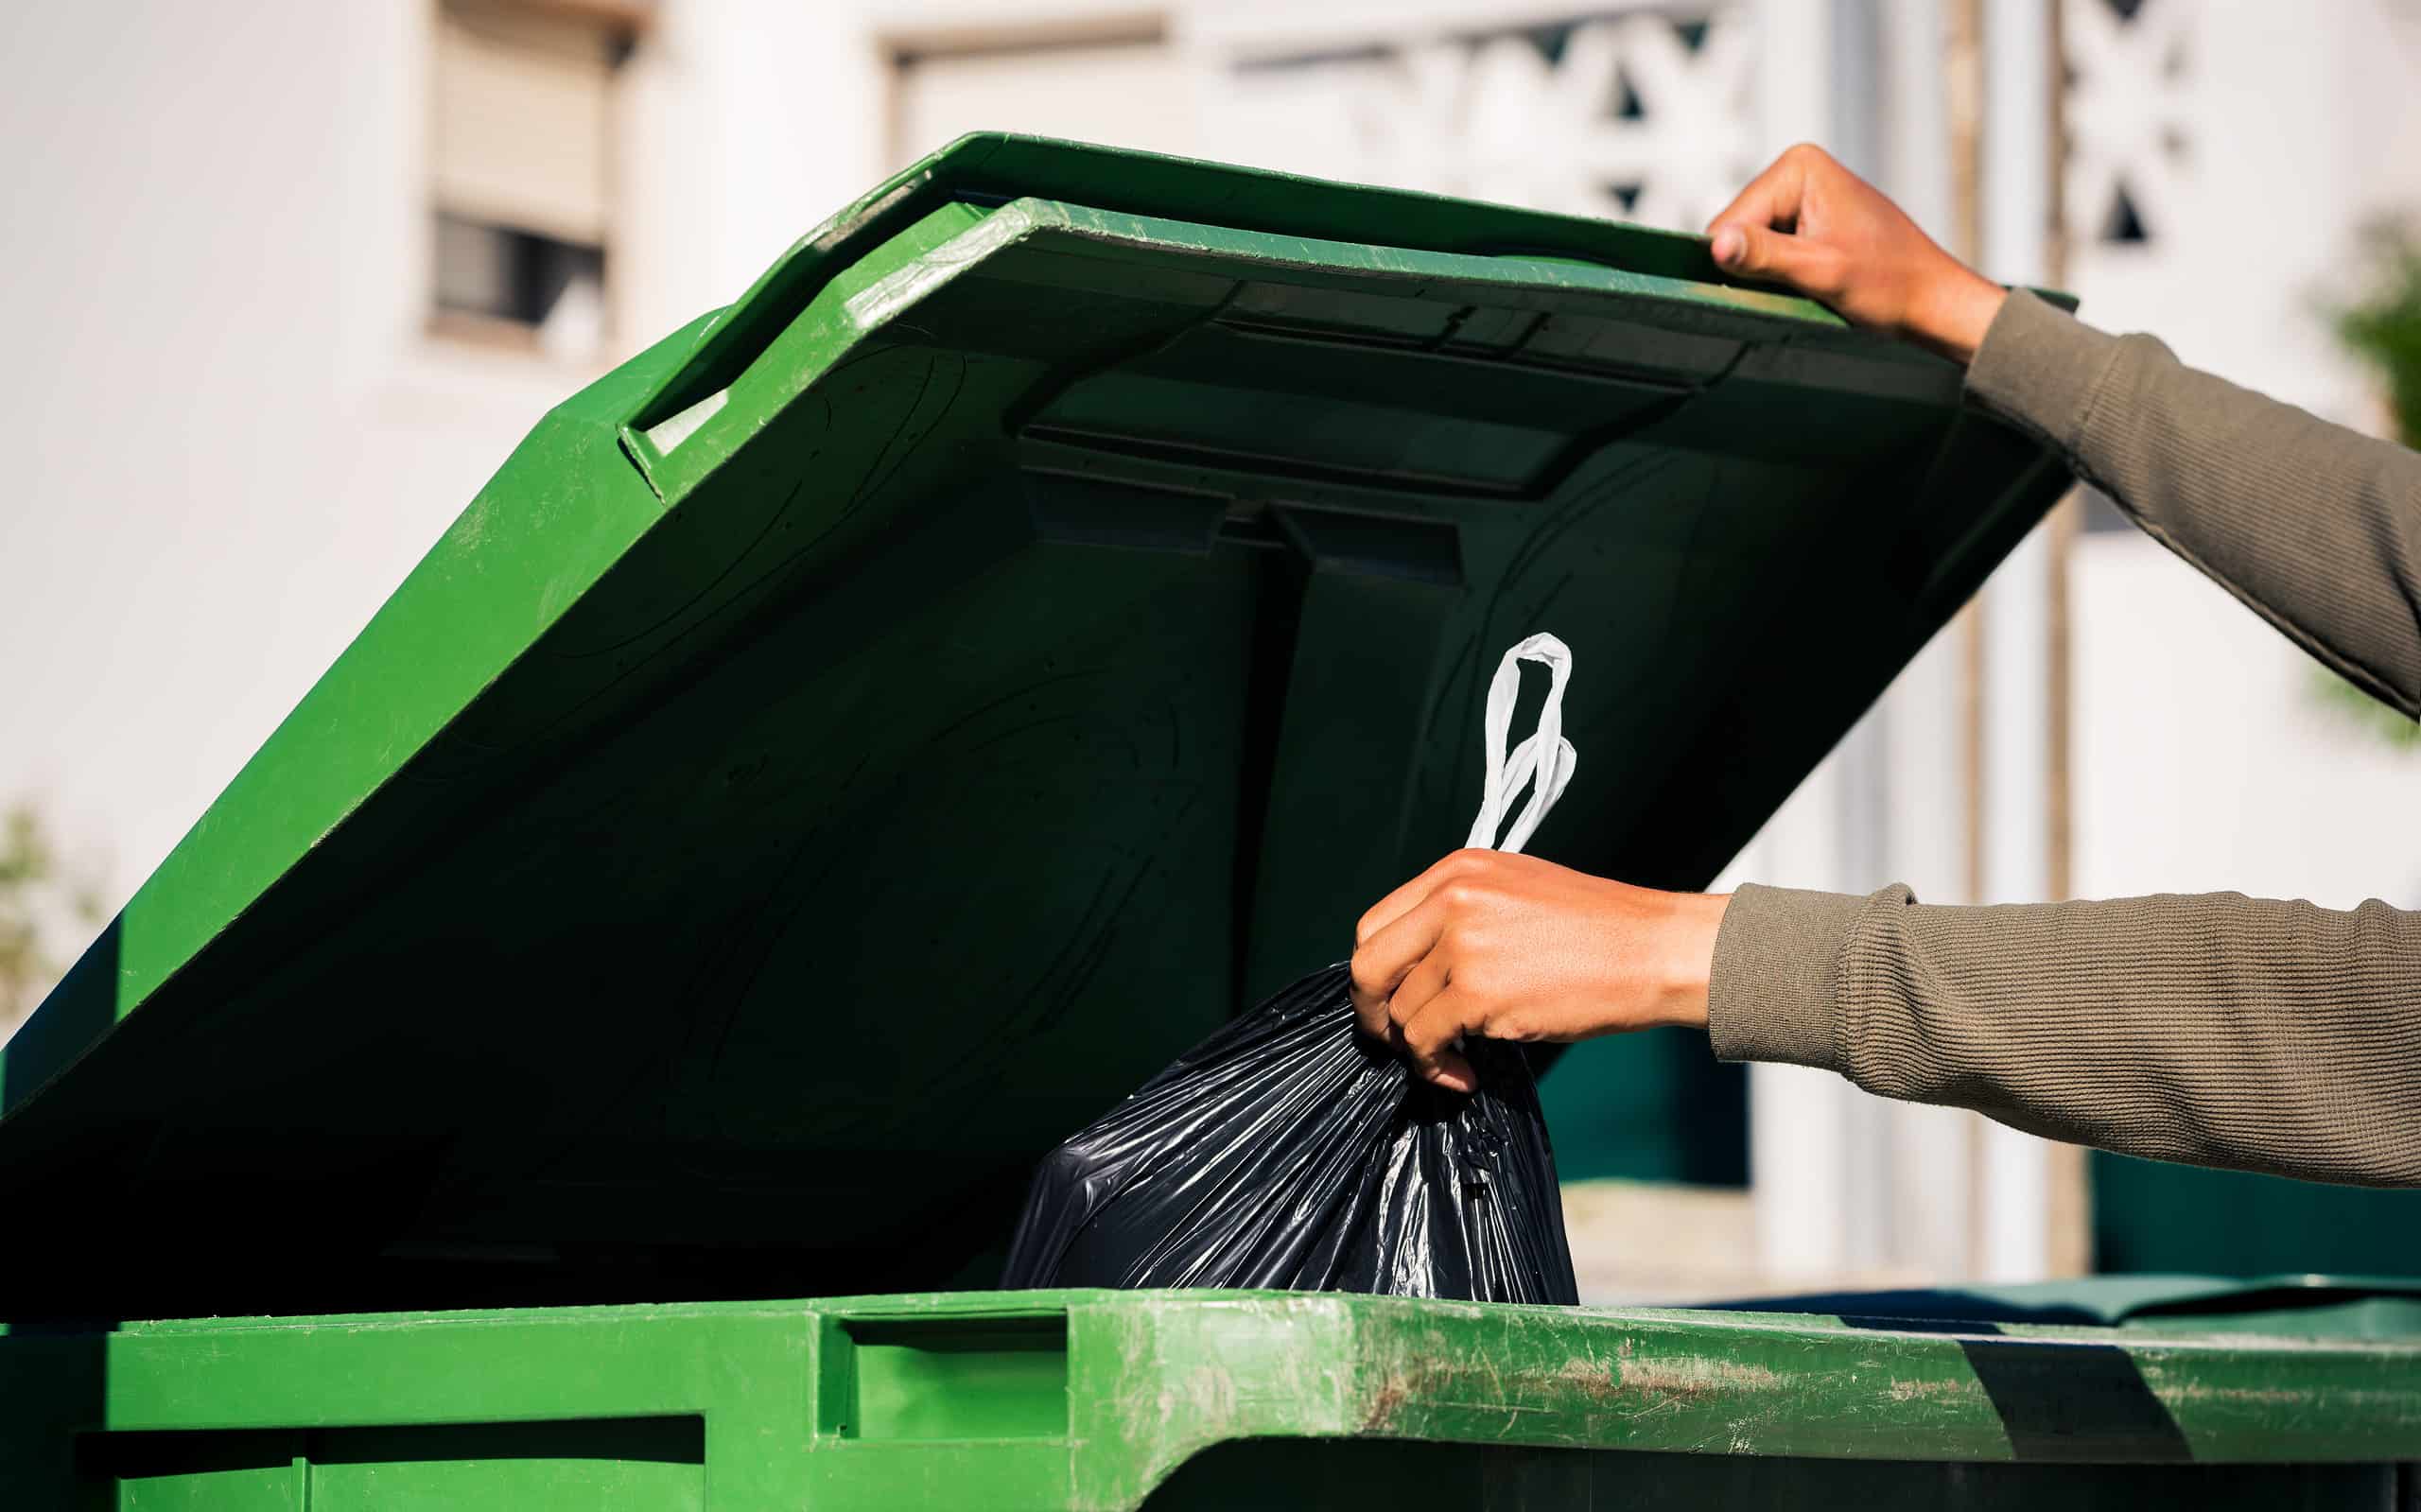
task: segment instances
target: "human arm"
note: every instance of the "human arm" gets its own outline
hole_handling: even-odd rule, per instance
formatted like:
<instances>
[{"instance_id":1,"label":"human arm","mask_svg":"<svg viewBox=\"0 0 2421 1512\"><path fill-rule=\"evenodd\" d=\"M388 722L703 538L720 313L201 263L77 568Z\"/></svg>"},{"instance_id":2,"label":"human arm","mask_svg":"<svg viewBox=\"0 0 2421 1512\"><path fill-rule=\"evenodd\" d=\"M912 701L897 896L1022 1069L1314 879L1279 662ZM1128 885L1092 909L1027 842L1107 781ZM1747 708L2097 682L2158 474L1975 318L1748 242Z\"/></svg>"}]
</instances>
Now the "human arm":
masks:
<instances>
[{"instance_id":1,"label":"human arm","mask_svg":"<svg viewBox=\"0 0 2421 1512\"><path fill-rule=\"evenodd\" d=\"M2226 894L1978 909L1922 907L1902 888L1859 900L1744 887L1713 964L1714 1042L1727 1058L1807 1059L1887 1095L1975 1106L2023 1128L2157 1157L2375 1184L2421 1182L2421 920L2374 900L2349 912ZM1777 280L1968 363L1968 401L2054 447L2141 527L2340 674L2408 716L2421 716L2421 456L2185 366L2156 339L2098 332L2030 294L2001 292L1935 246L1885 199L1818 150L1800 148L1764 174L1712 226L1718 258L1736 269Z\"/></svg>"},{"instance_id":2,"label":"human arm","mask_svg":"<svg viewBox=\"0 0 2421 1512\"><path fill-rule=\"evenodd\" d=\"M2082 323L2029 294L2006 291L1957 262L1883 196L1816 148L1794 148L1753 182L1710 226L1716 260L1737 272L1783 284L1829 304L1854 322L1895 333L1970 365L1965 387L1970 402L2052 446L2145 530L2339 673L2410 717L2421 718L2421 453L2351 430L2186 366L2151 336L2111 336Z\"/></svg>"},{"instance_id":3,"label":"human arm","mask_svg":"<svg viewBox=\"0 0 2421 1512\"><path fill-rule=\"evenodd\" d=\"M1711 962L1709 1034L1718 1057L1822 1066L1884 1097L1971 1107L2028 1132L2141 1156L2355 1185L2421 1187L2421 914L2371 900L2349 912L2227 894L1976 907L1922 905L1901 885L1862 897L1749 886L1738 890Z\"/></svg>"},{"instance_id":4,"label":"human arm","mask_svg":"<svg viewBox=\"0 0 2421 1512\"><path fill-rule=\"evenodd\" d=\"M1433 1080L1466 1084L1453 1043L1463 1034L1566 1040L1665 1023L1707 1026L1719 1055L1827 1067L1885 1096L1966 1105L2033 1132L2149 1156L2367 1185L2421 1186L2421 916L2372 901L2350 912L2222 895L1980 908L1923 907L1902 887L1861 897L1746 886L1727 900L1628 889L1530 860L1458 852L1366 914L1354 960L1364 1022L1405 1048ZM1959 265L1873 191L1810 148L1777 163L1715 226L1718 260L1822 298L1848 316L1969 362L1970 400L2056 446L2151 531L2330 665L2409 714L2421 706L2421 458L2184 368L2157 341L2096 333L2030 296L2007 294Z\"/></svg>"},{"instance_id":5,"label":"human arm","mask_svg":"<svg viewBox=\"0 0 2421 1512\"><path fill-rule=\"evenodd\" d=\"M1705 1027L1720 1058L1802 1064L1834 1070L1880 1096L1969 1107L2032 1133L2143 1156L2359 1185L2421 1187L2421 915L2371 901L2351 912L2228 894L1982 907L1925 906L1899 885L1864 897L1746 885L1729 897L1656 892L1583 875L1535 858L1462 850L1382 899L1361 921L1353 961L1354 998L1367 1028L1401 1048L1431 1081L1469 1091L1472 1073L1454 1047L1467 1034L1517 1041L1573 1041L1655 1026Z\"/></svg>"},{"instance_id":6,"label":"human arm","mask_svg":"<svg viewBox=\"0 0 2421 1512\"><path fill-rule=\"evenodd\" d=\"M2421 453L2355 432L2186 366L2149 335L2114 337L2084 324L2029 294L2012 294L1993 322L1966 378L1970 402L2062 450L2079 476L2101 489L2134 522L2332 669L2408 717L2421 718Z\"/></svg>"}]
</instances>

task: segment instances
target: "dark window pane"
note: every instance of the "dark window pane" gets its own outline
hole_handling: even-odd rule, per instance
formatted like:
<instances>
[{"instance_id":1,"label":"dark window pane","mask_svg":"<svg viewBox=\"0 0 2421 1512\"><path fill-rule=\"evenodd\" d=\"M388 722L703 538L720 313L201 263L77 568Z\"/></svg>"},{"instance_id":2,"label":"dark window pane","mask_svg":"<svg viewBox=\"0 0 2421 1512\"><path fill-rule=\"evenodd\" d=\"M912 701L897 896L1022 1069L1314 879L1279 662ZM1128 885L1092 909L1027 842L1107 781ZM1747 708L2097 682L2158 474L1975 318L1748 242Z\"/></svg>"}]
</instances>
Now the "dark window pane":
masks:
<instances>
[{"instance_id":1,"label":"dark window pane","mask_svg":"<svg viewBox=\"0 0 2421 1512\"><path fill-rule=\"evenodd\" d=\"M536 327L543 326L575 284L602 285L603 249L567 242L535 233L441 213L436 217L435 291L438 309Z\"/></svg>"}]
</instances>

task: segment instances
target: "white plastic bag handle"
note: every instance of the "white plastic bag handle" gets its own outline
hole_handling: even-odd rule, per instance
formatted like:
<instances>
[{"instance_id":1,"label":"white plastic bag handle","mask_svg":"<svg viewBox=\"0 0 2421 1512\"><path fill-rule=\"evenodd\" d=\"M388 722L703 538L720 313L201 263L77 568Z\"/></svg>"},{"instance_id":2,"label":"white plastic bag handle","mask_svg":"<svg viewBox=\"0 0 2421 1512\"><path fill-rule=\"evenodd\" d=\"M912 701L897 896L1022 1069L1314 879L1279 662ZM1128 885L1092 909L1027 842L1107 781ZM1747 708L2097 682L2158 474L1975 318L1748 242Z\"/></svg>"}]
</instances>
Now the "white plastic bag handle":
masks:
<instances>
[{"instance_id":1,"label":"white plastic bag handle","mask_svg":"<svg viewBox=\"0 0 2421 1512\"><path fill-rule=\"evenodd\" d=\"M1506 652L1489 690L1484 716L1488 758L1481 807L1466 845L1519 853L1565 790L1576 765L1576 749L1562 737L1562 699L1573 663L1569 648L1552 634L1539 633L1524 639ZM1520 662L1533 661L1547 668L1551 680L1535 732L1507 753L1506 744L1521 682ZM1507 801L1531 782L1531 795L1500 842L1496 837Z\"/></svg>"}]
</instances>

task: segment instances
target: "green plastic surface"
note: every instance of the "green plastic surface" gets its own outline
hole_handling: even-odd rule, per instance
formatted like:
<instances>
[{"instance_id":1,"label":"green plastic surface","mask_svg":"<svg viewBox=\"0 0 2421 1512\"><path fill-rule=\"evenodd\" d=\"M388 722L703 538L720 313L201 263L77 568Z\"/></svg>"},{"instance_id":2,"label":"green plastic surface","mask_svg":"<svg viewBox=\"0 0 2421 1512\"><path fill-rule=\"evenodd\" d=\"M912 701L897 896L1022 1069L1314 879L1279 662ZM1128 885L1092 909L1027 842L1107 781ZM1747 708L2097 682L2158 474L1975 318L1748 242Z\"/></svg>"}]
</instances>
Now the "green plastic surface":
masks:
<instances>
[{"instance_id":1,"label":"green plastic surface","mask_svg":"<svg viewBox=\"0 0 2421 1512\"><path fill-rule=\"evenodd\" d=\"M1504 208L1026 139L968 137L814 231L743 297L568 400L537 427L125 909L0 1058L0 1205L15 1235L0 1316L136 1314L845 1293L981 1282L1036 1156L1265 990L1343 953L1362 906L1460 841L1478 790L1478 695L1504 646L1549 628L1577 655L1566 722L1583 765L1535 852L1648 884L1702 885L1769 814L2065 484L2042 450L1959 408L1958 370L1788 298L1724 284L1696 239Z\"/></svg>"},{"instance_id":2,"label":"green plastic surface","mask_svg":"<svg viewBox=\"0 0 2421 1512\"><path fill-rule=\"evenodd\" d=\"M2245 1278L2202 1274L2108 1275L2047 1282L1793 1296L1711 1305L1756 1312L1837 1312L1868 1317L1974 1324L2006 1322L2081 1324L2191 1334L2249 1332L2315 1338L2421 1342L2421 1277L2300 1273Z\"/></svg>"},{"instance_id":3,"label":"green plastic surface","mask_svg":"<svg viewBox=\"0 0 2421 1512\"><path fill-rule=\"evenodd\" d=\"M2090 1168L2097 1260L2105 1268L2151 1271L2191 1269L2250 1275L2294 1269L2421 1273L2421 1191L2322 1185L2262 1175L2166 1164L2096 1152Z\"/></svg>"},{"instance_id":4,"label":"green plastic surface","mask_svg":"<svg viewBox=\"0 0 2421 1512\"><path fill-rule=\"evenodd\" d=\"M2192 1339L2026 1322L1928 1327L1807 1314L1577 1311L1332 1295L1072 1292L873 1297L819 1301L139 1324L112 1332L0 1337L0 1479L18 1505L219 1508L577 1507L760 1509L813 1507L1503 1506L1897 1505L2394 1506L2400 1461L2421 1452L2421 1344L2352 1344L2243 1332Z\"/></svg>"}]
</instances>

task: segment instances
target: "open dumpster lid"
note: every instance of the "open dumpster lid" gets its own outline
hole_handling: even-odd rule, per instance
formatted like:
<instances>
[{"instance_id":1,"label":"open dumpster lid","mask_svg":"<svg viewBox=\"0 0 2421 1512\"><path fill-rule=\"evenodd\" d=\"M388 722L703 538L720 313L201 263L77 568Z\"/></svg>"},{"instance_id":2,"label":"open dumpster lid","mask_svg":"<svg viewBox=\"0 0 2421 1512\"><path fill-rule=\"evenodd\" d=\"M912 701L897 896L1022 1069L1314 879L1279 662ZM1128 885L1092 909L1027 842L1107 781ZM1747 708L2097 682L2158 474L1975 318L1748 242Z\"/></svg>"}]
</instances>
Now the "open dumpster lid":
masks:
<instances>
[{"instance_id":1,"label":"open dumpster lid","mask_svg":"<svg viewBox=\"0 0 2421 1512\"><path fill-rule=\"evenodd\" d=\"M1725 284L1696 239L1576 218L1034 139L972 135L879 188L799 243L744 296L577 394L544 420L134 897L0 1058L0 1200L19 1235L11 1309L151 1312L906 1288L954 1281L1001 1234L1033 1158L1264 990L1343 953L1360 908L1458 841L1477 792L1477 701L1501 649L1544 628L1576 651L1565 724L1585 760L1534 853L1653 885L1701 886L1768 815L2066 484L2052 458L1959 405L1959 370L1788 298Z\"/></svg>"}]
</instances>

